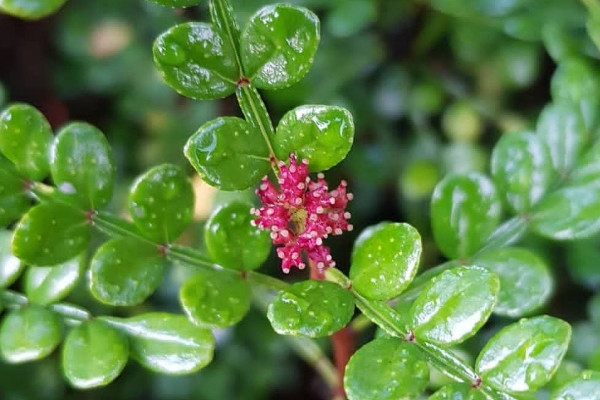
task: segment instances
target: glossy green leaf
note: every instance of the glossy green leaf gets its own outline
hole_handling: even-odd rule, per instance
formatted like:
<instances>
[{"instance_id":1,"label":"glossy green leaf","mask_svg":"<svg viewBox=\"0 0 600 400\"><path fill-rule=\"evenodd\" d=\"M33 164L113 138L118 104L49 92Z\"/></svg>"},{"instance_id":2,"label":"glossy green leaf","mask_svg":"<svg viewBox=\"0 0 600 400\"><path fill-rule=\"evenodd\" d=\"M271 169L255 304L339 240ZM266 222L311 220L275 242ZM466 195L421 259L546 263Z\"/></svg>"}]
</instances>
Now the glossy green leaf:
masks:
<instances>
[{"instance_id":1,"label":"glossy green leaf","mask_svg":"<svg viewBox=\"0 0 600 400\"><path fill-rule=\"evenodd\" d=\"M501 391L518 392L534 391L546 384L553 376L567 350L571 335L571 329L569 324L557 318L546 316L541 316L522 320L504 328L490 339L479 355L476 362L476 369L484 382Z\"/></svg>"},{"instance_id":2,"label":"glossy green leaf","mask_svg":"<svg viewBox=\"0 0 600 400\"><path fill-rule=\"evenodd\" d=\"M31 204L31 200L27 196L23 179L19 177L18 173L12 163L0 154L0 227L4 227L18 218L27 211Z\"/></svg>"},{"instance_id":3,"label":"glossy green leaf","mask_svg":"<svg viewBox=\"0 0 600 400\"><path fill-rule=\"evenodd\" d=\"M589 370L591 371L585 371L577 378L566 384L556 391L550 396L550 400L600 400L600 372Z\"/></svg>"},{"instance_id":4,"label":"glossy green leaf","mask_svg":"<svg viewBox=\"0 0 600 400\"><path fill-rule=\"evenodd\" d=\"M244 120L236 117L221 117L206 123L188 140L184 152L189 161L206 183L224 190L243 190L253 185L269 171L269 153L266 143L260 133Z\"/></svg>"},{"instance_id":5,"label":"glossy green leaf","mask_svg":"<svg viewBox=\"0 0 600 400\"><path fill-rule=\"evenodd\" d=\"M519 213L528 211L542 198L552 183L554 178L552 163L548 149L538 136L528 132L519 132L521 133L505 134L495 146L492 154L491 165L492 172L496 186L514 212Z\"/></svg>"},{"instance_id":6,"label":"glossy green leaf","mask_svg":"<svg viewBox=\"0 0 600 400\"><path fill-rule=\"evenodd\" d=\"M248 282L242 279L237 275L232 275L225 273L211 272L209 273L201 273L187 280L181 288L179 296L181 304L189 319L198 326L210 328L225 328L239 322L246 314L250 308L251 292Z\"/></svg>"},{"instance_id":7,"label":"glossy green leaf","mask_svg":"<svg viewBox=\"0 0 600 400\"><path fill-rule=\"evenodd\" d=\"M336 165L344 159L352 146L354 135L354 123L351 113L343 107L319 105L305 105L296 108L285 114L277 127L273 143L275 152L279 159L288 159L291 153L295 153L299 159L307 159L311 172L326 170Z\"/></svg>"},{"instance_id":8,"label":"glossy green leaf","mask_svg":"<svg viewBox=\"0 0 600 400\"><path fill-rule=\"evenodd\" d=\"M569 103L555 103L545 107L540 115L537 125L537 133L539 138L545 143L549 150L554 169L562 176L566 175L577 160L588 140L588 134L583 119L575 106Z\"/></svg>"},{"instance_id":9,"label":"glossy green leaf","mask_svg":"<svg viewBox=\"0 0 600 400\"><path fill-rule=\"evenodd\" d=\"M51 172L53 180L60 193L67 198L73 199L76 204L91 209L98 209L104 207L111 200L115 178L115 169L111 149L103 133L95 127L86 123L77 122L68 124L58 133L51 150Z\"/></svg>"},{"instance_id":10,"label":"glossy green leaf","mask_svg":"<svg viewBox=\"0 0 600 400\"><path fill-rule=\"evenodd\" d=\"M332 282L311 280L294 284L278 293L269 306L267 316L274 330L278 333L284 335L319 337L329 336L346 326L354 314L354 302L353 297L349 291Z\"/></svg>"},{"instance_id":11,"label":"glossy green leaf","mask_svg":"<svg viewBox=\"0 0 600 400\"><path fill-rule=\"evenodd\" d=\"M175 7L188 7L200 4L206 0L149 0L164 6Z\"/></svg>"},{"instance_id":12,"label":"glossy green leaf","mask_svg":"<svg viewBox=\"0 0 600 400\"><path fill-rule=\"evenodd\" d=\"M353 283L353 288L363 296L373 299L389 299L397 296L407 287L414 277L418 268L422 249L421 239L417 230L408 224L400 223L389 223L376 230L373 234L356 245L353 254L350 272L350 277Z\"/></svg>"},{"instance_id":13,"label":"glossy green leaf","mask_svg":"<svg viewBox=\"0 0 600 400\"><path fill-rule=\"evenodd\" d=\"M191 22L174 26L158 37L153 45L154 62L166 83L184 96L196 99L215 99L222 98L234 93L239 73L232 44L218 31L209 24L203 23Z\"/></svg>"},{"instance_id":14,"label":"glossy green leaf","mask_svg":"<svg viewBox=\"0 0 600 400\"><path fill-rule=\"evenodd\" d=\"M16 17L28 20L36 20L47 16L57 11L67 0L0 0L0 11Z\"/></svg>"},{"instance_id":15,"label":"glossy green leaf","mask_svg":"<svg viewBox=\"0 0 600 400\"><path fill-rule=\"evenodd\" d=\"M497 302L494 309L495 314L514 318L522 316L534 311L546 303L553 290L553 278L545 262L534 253L526 249L508 247L488 250L482 253L473 260L475 264L484 267L497 274L500 280L500 289Z\"/></svg>"},{"instance_id":16,"label":"glossy green leaf","mask_svg":"<svg viewBox=\"0 0 600 400\"><path fill-rule=\"evenodd\" d=\"M410 325L415 336L419 340L446 345L460 343L472 336L485 324L491 314L497 299L500 283L497 275L481 267L471 266L452 268L433 278L415 301L410 311Z\"/></svg>"},{"instance_id":17,"label":"glossy green leaf","mask_svg":"<svg viewBox=\"0 0 600 400\"><path fill-rule=\"evenodd\" d=\"M164 275L167 263L166 259L160 255L158 247L131 237L124 237L111 240L103 244L97 251L91 261L90 272L90 289L93 296L97 299L106 304L123 306L128 305L135 305L141 303L156 290Z\"/></svg>"},{"instance_id":18,"label":"glossy green leaf","mask_svg":"<svg viewBox=\"0 0 600 400\"><path fill-rule=\"evenodd\" d=\"M49 266L64 262L80 254L87 248L90 238L90 225L82 211L60 203L43 203L34 207L21 219L14 232L12 244L13 254L28 264Z\"/></svg>"},{"instance_id":19,"label":"glossy green leaf","mask_svg":"<svg viewBox=\"0 0 600 400\"><path fill-rule=\"evenodd\" d=\"M215 346L215 342L210 330L200 328L192 324L185 316L165 313L156 312L125 319L109 317L103 319L128 336L131 349L131 356L146 368L156 372L170 374L185 374L195 372L207 365L212 359Z\"/></svg>"},{"instance_id":20,"label":"glossy green leaf","mask_svg":"<svg viewBox=\"0 0 600 400\"><path fill-rule=\"evenodd\" d=\"M85 268L85 255L80 255L73 259L61 264L50 267L38 267L32 266L28 268L25 274L25 282L24 286L25 292L29 300L33 303L44 305L50 304L59 301L68 295L81 279Z\"/></svg>"},{"instance_id":21,"label":"glossy green leaf","mask_svg":"<svg viewBox=\"0 0 600 400\"><path fill-rule=\"evenodd\" d=\"M33 180L41 180L49 174L49 149L52 139L52 130L47 120L36 108L26 104L13 104L0 114L0 152L13 163L22 175Z\"/></svg>"},{"instance_id":22,"label":"glossy green leaf","mask_svg":"<svg viewBox=\"0 0 600 400\"><path fill-rule=\"evenodd\" d=\"M76 388L85 389L107 385L119 376L127 362L129 353L127 340L123 335L100 320L94 320L86 322L71 330L67 336L63 346L62 361L64 374L68 382Z\"/></svg>"},{"instance_id":23,"label":"glossy green leaf","mask_svg":"<svg viewBox=\"0 0 600 400\"><path fill-rule=\"evenodd\" d=\"M429 381L429 368L422 355L415 345L396 338L380 338L372 341L362 347L355 353L347 364L344 376L344 387L349 400L384 400L413 399L418 397L425 389Z\"/></svg>"},{"instance_id":24,"label":"glossy green leaf","mask_svg":"<svg viewBox=\"0 0 600 400\"><path fill-rule=\"evenodd\" d=\"M10 313L4 318L0 327L0 352L3 358L10 363L20 363L40 359L49 355L56 347L60 343L61 337L61 323L58 317L52 312L38 306L33 305Z\"/></svg>"},{"instance_id":25,"label":"glossy green leaf","mask_svg":"<svg viewBox=\"0 0 600 400\"><path fill-rule=\"evenodd\" d=\"M444 386L428 398L428 400L487 400L485 396L478 390L472 388L470 383L452 383Z\"/></svg>"},{"instance_id":26,"label":"glossy green leaf","mask_svg":"<svg viewBox=\"0 0 600 400\"><path fill-rule=\"evenodd\" d=\"M5 288L9 286L16 281L16 280L20 275L23 269L24 265L21 261L12 254L11 249L12 232L0 230L0 289Z\"/></svg>"},{"instance_id":27,"label":"glossy green leaf","mask_svg":"<svg viewBox=\"0 0 600 400\"><path fill-rule=\"evenodd\" d=\"M281 89L292 85L297 82L307 73L311 66L320 40L320 24L317 16L307 9L289 4L276 4L263 7L252 16L243 31L240 40L240 50L242 63L246 74L250 80L257 88L268 89Z\"/></svg>"},{"instance_id":28,"label":"glossy green leaf","mask_svg":"<svg viewBox=\"0 0 600 400\"><path fill-rule=\"evenodd\" d=\"M204 236L206 247L210 255L215 262L227 268L242 270L252 270L261 266L270 254L271 240L268 232L250 224L254 217L250 211L250 206L240 202L232 202L216 210L207 221L205 225Z\"/></svg>"},{"instance_id":29,"label":"glossy green leaf","mask_svg":"<svg viewBox=\"0 0 600 400\"><path fill-rule=\"evenodd\" d=\"M156 242L163 243L170 243L180 236L192 220L194 205L194 196L193 189L189 180L183 169L175 165L163 164L151 169L137 179L131 189L129 196L129 210L133 220L142 235Z\"/></svg>"},{"instance_id":30,"label":"glossy green leaf","mask_svg":"<svg viewBox=\"0 0 600 400\"><path fill-rule=\"evenodd\" d=\"M502 207L493 183L484 175L475 172L461 175L449 175L436 186L431 201L431 218L434 237L440 249L447 257L452 259L469 257L480 249L497 226L500 220Z\"/></svg>"}]
</instances>

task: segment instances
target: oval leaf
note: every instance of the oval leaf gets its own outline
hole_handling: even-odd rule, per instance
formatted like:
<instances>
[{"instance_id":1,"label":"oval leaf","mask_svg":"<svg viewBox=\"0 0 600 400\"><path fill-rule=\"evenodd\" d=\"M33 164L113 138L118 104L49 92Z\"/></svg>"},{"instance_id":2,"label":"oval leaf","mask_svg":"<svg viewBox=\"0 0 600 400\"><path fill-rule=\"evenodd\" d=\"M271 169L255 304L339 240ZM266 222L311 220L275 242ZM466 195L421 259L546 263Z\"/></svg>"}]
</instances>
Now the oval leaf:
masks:
<instances>
[{"instance_id":1,"label":"oval leaf","mask_svg":"<svg viewBox=\"0 0 600 400\"><path fill-rule=\"evenodd\" d=\"M184 152L189 161L206 183L224 190L243 190L255 184L269 169L269 151L263 137L245 120L235 117L221 117L206 123L188 140Z\"/></svg>"},{"instance_id":2,"label":"oval leaf","mask_svg":"<svg viewBox=\"0 0 600 400\"><path fill-rule=\"evenodd\" d=\"M416 300L411 308L410 315L412 331L417 339L444 345L460 343L472 336L483 326L491 314L496 301L500 285L498 277L484 268L478 267L458 267L445 271L441 274L433 278Z\"/></svg>"},{"instance_id":3,"label":"oval leaf","mask_svg":"<svg viewBox=\"0 0 600 400\"><path fill-rule=\"evenodd\" d=\"M274 330L278 333L284 335L319 337L329 336L343 328L352 318L354 311L353 297L349 291L332 282L324 281L304 281L293 285L277 294L269 306L267 316Z\"/></svg>"},{"instance_id":4,"label":"oval leaf","mask_svg":"<svg viewBox=\"0 0 600 400\"><path fill-rule=\"evenodd\" d=\"M409 399L417 398L425 389L429 381L429 368L422 355L415 345L395 338L378 338L361 347L352 357L346 367L344 378L344 388L349 400L386 400Z\"/></svg>"},{"instance_id":5,"label":"oval leaf","mask_svg":"<svg viewBox=\"0 0 600 400\"><path fill-rule=\"evenodd\" d=\"M61 337L61 323L57 316L52 312L38 306L33 305L10 313L4 318L0 327L0 352L5 360L11 363L20 363L40 359L49 355L56 347L60 343Z\"/></svg>"},{"instance_id":6,"label":"oval leaf","mask_svg":"<svg viewBox=\"0 0 600 400\"><path fill-rule=\"evenodd\" d=\"M51 153L51 172L53 180L60 193L66 198L72 199L77 204L92 210L104 207L111 199L114 186L115 170L111 149L103 133L93 126L86 123L71 123L66 126L58 133L53 145Z\"/></svg>"},{"instance_id":7,"label":"oval leaf","mask_svg":"<svg viewBox=\"0 0 600 400\"><path fill-rule=\"evenodd\" d=\"M128 344L126 339L118 332L99 320L91 320L84 323L70 331L64 343L62 358L64 375L70 384L77 388L84 389L102 386L106 385L118 377L125 366L128 359Z\"/></svg>"},{"instance_id":8,"label":"oval leaf","mask_svg":"<svg viewBox=\"0 0 600 400\"><path fill-rule=\"evenodd\" d=\"M36 108L26 104L14 104L3 111L0 115L0 151L13 163L23 176L38 181L43 179L49 174L49 149L52 139L52 130L47 120ZM1 5L3 1L7 0L0 0Z\"/></svg>"},{"instance_id":9,"label":"oval leaf","mask_svg":"<svg viewBox=\"0 0 600 400\"><path fill-rule=\"evenodd\" d=\"M241 58L244 70L250 80L257 88L268 89L281 89L292 85L297 82L307 73L311 66L320 40L320 24L317 16L308 9L288 4L276 4L263 7L252 16L242 33L240 41L240 48Z\"/></svg>"},{"instance_id":10,"label":"oval leaf","mask_svg":"<svg viewBox=\"0 0 600 400\"><path fill-rule=\"evenodd\" d=\"M514 248L500 248L486 251L476 257L473 262L497 274L500 280L500 289L497 302L494 309L495 314L514 318L522 316L539 308L548 300L553 288L553 280L547 265L534 253L526 249Z\"/></svg>"},{"instance_id":11,"label":"oval leaf","mask_svg":"<svg viewBox=\"0 0 600 400\"><path fill-rule=\"evenodd\" d=\"M184 96L196 99L215 99L222 98L234 93L240 73L236 63L235 54L230 41L226 40L222 35L209 24L203 23L190 22L174 26L159 36L153 45L154 62L166 83Z\"/></svg>"},{"instance_id":12,"label":"oval leaf","mask_svg":"<svg viewBox=\"0 0 600 400\"><path fill-rule=\"evenodd\" d=\"M142 235L158 243L169 243L175 240L182 233L192 220L194 205L194 195L192 186L183 169L175 165L164 164L151 169L137 179L131 189L129 196L129 210L133 220Z\"/></svg>"},{"instance_id":13,"label":"oval leaf","mask_svg":"<svg viewBox=\"0 0 600 400\"><path fill-rule=\"evenodd\" d=\"M251 225L253 218L248 205L240 202L233 202L222 207L215 211L206 223L205 227L204 236L207 249L210 255L215 262L227 268L242 270L252 270L258 268L267 258L270 252L271 242L268 232Z\"/></svg>"},{"instance_id":14,"label":"oval leaf","mask_svg":"<svg viewBox=\"0 0 600 400\"><path fill-rule=\"evenodd\" d=\"M26 193L26 184L18 174L13 164L0 154L0 228L6 226L18 218L29 209L31 202Z\"/></svg>"},{"instance_id":15,"label":"oval leaf","mask_svg":"<svg viewBox=\"0 0 600 400\"><path fill-rule=\"evenodd\" d=\"M36 20L47 16L57 11L67 0L0 0L0 11L16 17L28 20Z\"/></svg>"},{"instance_id":16,"label":"oval leaf","mask_svg":"<svg viewBox=\"0 0 600 400\"><path fill-rule=\"evenodd\" d=\"M129 337L131 349L131 356L146 368L159 373L174 374L183 374L195 372L207 365L212 359L215 346L215 342L210 330L200 328L192 324L185 316L157 312L140 315L132 318L122 319L111 317L104 317L106 321Z\"/></svg>"},{"instance_id":17,"label":"oval leaf","mask_svg":"<svg viewBox=\"0 0 600 400\"><path fill-rule=\"evenodd\" d=\"M389 223L374 231L372 235L357 244L354 248L350 273L354 289L362 295L372 299L389 299L397 296L407 287L414 277L418 268L422 248L420 235L417 230L408 224L400 223Z\"/></svg>"},{"instance_id":18,"label":"oval leaf","mask_svg":"<svg viewBox=\"0 0 600 400\"><path fill-rule=\"evenodd\" d=\"M30 301L37 304L46 305L59 301L68 295L81 279L85 266L85 258L83 254L62 264L50 267L37 267L33 266L28 268L25 274L25 292Z\"/></svg>"},{"instance_id":19,"label":"oval leaf","mask_svg":"<svg viewBox=\"0 0 600 400\"><path fill-rule=\"evenodd\" d=\"M501 215L501 207L494 184L484 175L475 172L462 175L450 175L443 179L436 187L433 194L431 204L431 215L432 227L435 239L441 251L449 258L453 259L469 257L481 248L499 223Z\"/></svg>"},{"instance_id":20,"label":"oval leaf","mask_svg":"<svg viewBox=\"0 0 600 400\"><path fill-rule=\"evenodd\" d=\"M139 304L154 292L162 280L167 264L166 259L160 255L157 246L146 243L131 237L124 237L111 240L102 245L91 260L90 273L90 288L92 295L103 303L122 306Z\"/></svg>"},{"instance_id":21,"label":"oval leaf","mask_svg":"<svg viewBox=\"0 0 600 400\"><path fill-rule=\"evenodd\" d=\"M0 289L5 288L9 286L16 281L16 280L20 275L23 269L24 265L19 259L12 254L11 249L11 245L12 233L8 231L4 231L0 230Z\"/></svg>"},{"instance_id":22,"label":"oval leaf","mask_svg":"<svg viewBox=\"0 0 600 400\"><path fill-rule=\"evenodd\" d=\"M90 225L82 211L60 203L44 203L34 207L21 219L14 232L12 246L13 254L28 264L49 266L64 262L80 254L87 248L90 238Z\"/></svg>"},{"instance_id":23,"label":"oval leaf","mask_svg":"<svg viewBox=\"0 0 600 400\"><path fill-rule=\"evenodd\" d=\"M354 136L354 123L351 113L343 107L318 105L305 105L296 108L285 114L278 125L274 139L273 144L276 155L281 159L287 159L292 152L300 159L307 159L309 163L311 172L326 170L341 162L347 155L352 145Z\"/></svg>"},{"instance_id":24,"label":"oval leaf","mask_svg":"<svg viewBox=\"0 0 600 400\"><path fill-rule=\"evenodd\" d=\"M551 395L550 400L600 400L600 372L594 371L584 371L580 376L563 386Z\"/></svg>"},{"instance_id":25,"label":"oval leaf","mask_svg":"<svg viewBox=\"0 0 600 400\"><path fill-rule=\"evenodd\" d=\"M465 383L453 383L444 386L427 399L430 400L488 400L479 390L472 388L471 384Z\"/></svg>"},{"instance_id":26,"label":"oval leaf","mask_svg":"<svg viewBox=\"0 0 600 400\"><path fill-rule=\"evenodd\" d=\"M495 146L492 155L491 166L493 177L499 192L503 195L512 210L518 213L526 212L542 198L554 179L554 172L550 155L547 148L539 138L530 132L523 132L511 134L505 134Z\"/></svg>"},{"instance_id":27,"label":"oval leaf","mask_svg":"<svg viewBox=\"0 0 600 400\"><path fill-rule=\"evenodd\" d=\"M481 376L482 380L491 386L501 391L518 392L534 391L546 384L552 377L565 354L569 344L571 333L569 324L559 319L547 316L541 316L522 320L504 328L490 339L479 355L476 362L476 370Z\"/></svg>"}]
</instances>

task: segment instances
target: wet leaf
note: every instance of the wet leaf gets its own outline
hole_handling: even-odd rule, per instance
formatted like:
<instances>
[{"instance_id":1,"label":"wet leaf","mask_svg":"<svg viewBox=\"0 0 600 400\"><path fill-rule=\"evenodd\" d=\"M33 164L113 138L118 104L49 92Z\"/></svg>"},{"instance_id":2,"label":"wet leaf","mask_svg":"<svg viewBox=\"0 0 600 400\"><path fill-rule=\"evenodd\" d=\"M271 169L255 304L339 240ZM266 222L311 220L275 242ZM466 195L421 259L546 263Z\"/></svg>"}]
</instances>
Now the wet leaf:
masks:
<instances>
[{"instance_id":1,"label":"wet leaf","mask_svg":"<svg viewBox=\"0 0 600 400\"><path fill-rule=\"evenodd\" d=\"M566 384L552 394L549 400L600 400L600 372L589 370L591 371L585 371L577 378Z\"/></svg>"},{"instance_id":2,"label":"wet leaf","mask_svg":"<svg viewBox=\"0 0 600 400\"><path fill-rule=\"evenodd\" d=\"M67 0L0 0L0 11L16 17L28 20L36 20L47 16L57 11Z\"/></svg>"},{"instance_id":3,"label":"wet leaf","mask_svg":"<svg viewBox=\"0 0 600 400\"><path fill-rule=\"evenodd\" d=\"M429 397L428 396L428 400L487 400L485 396L478 390L472 388L470 383L452 383L444 386Z\"/></svg>"},{"instance_id":4,"label":"wet leaf","mask_svg":"<svg viewBox=\"0 0 600 400\"><path fill-rule=\"evenodd\" d=\"M8 231L0 230L0 289L8 287L17 280L23 270L24 264L16 257L12 254L11 249L12 232Z\"/></svg>"},{"instance_id":5,"label":"wet leaf","mask_svg":"<svg viewBox=\"0 0 600 400\"><path fill-rule=\"evenodd\" d=\"M50 267L40 267L32 266L28 268L25 274L25 293L32 303L44 305L50 304L59 301L68 295L78 283L82 277L85 266L85 256L81 255L64 263Z\"/></svg>"},{"instance_id":6,"label":"wet leaf","mask_svg":"<svg viewBox=\"0 0 600 400\"><path fill-rule=\"evenodd\" d=\"M25 183L16 170L13 164L0 154L0 227L4 227L18 218L28 210L31 205L31 201L26 194Z\"/></svg>"}]
</instances>

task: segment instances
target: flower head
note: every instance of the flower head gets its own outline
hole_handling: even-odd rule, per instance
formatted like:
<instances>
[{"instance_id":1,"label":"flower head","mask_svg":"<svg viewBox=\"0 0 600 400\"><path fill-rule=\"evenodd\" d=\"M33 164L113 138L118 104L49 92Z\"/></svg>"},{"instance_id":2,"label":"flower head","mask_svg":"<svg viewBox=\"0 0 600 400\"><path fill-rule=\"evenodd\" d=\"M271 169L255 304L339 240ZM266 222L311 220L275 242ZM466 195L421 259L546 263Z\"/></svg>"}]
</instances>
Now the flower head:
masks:
<instances>
[{"instance_id":1,"label":"flower head","mask_svg":"<svg viewBox=\"0 0 600 400\"><path fill-rule=\"evenodd\" d=\"M352 231L352 225L347 223L351 213L344 211L348 201L352 199L352 194L346 191L346 182L342 181L335 190L330 191L322 173L318 174L317 181L312 181L309 176L308 163L305 159L299 164L294 154L291 154L289 166L282 162L278 163L279 171L279 189L265 176L256 192L263 205L260 209L252 209L253 214L258 217L252 223L262 229L271 230L271 238L274 244L283 245L277 251L278 257L282 259L282 271L287 274L293 266L303 270L306 266L303 260L303 252L321 270L335 265L328 247L323 245L323 240L330 235L341 235L345 230Z\"/></svg>"}]
</instances>

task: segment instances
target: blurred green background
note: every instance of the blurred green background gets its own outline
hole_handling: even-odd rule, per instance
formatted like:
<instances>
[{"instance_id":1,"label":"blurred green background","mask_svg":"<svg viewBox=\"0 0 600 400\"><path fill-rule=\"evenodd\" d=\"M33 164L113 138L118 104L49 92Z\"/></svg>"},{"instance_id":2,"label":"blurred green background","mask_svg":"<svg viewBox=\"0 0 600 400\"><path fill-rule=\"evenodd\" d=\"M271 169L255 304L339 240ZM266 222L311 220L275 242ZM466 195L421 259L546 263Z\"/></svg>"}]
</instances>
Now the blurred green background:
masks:
<instances>
[{"instance_id":1,"label":"blurred green background","mask_svg":"<svg viewBox=\"0 0 600 400\"><path fill-rule=\"evenodd\" d=\"M301 83L282 91L262 93L275 122L290 108L303 104L338 104L353 112L357 129L355 143L347 159L329 173L330 182L347 179L355 196L350 207L356 231L329 241L339 266L347 265L353 239L365 226L384 220L408 221L420 230L426 248L422 269L443 261L430 234L428 209L431 190L445 174L455 171L488 171L490 149L504 132L533 128L541 108L550 100L549 81L557 62L566 57L584 57L595 63L600 55L585 30L586 12L580 2L560 0L430 0L292 0L316 11L322 22L322 40L313 68ZM181 97L163 83L152 65L151 45L155 37L174 24L188 20L208 20L207 5L181 10L164 8L144 0L70 0L58 14L37 22L27 22L0 15L0 106L13 101L29 102L41 110L56 129L67 121L82 120L95 124L108 136L117 160L120 188L111 208L119 214L127 188L137 174L152 166L165 162L180 164L192 172L181 151L186 139L204 122L218 115L240 114L234 97L215 102L197 102ZM218 345L215 361L199 373L184 377L171 377L153 374L132 363L116 381L107 388L83 392L71 390L62 379L59 363L52 357L41 362L19 366L0 364L0 400L74 399L190 399L209 400L324 399L328 390L316 374L294 355L284 338L276 336L260 311L252 311L237 327L217 333ZM586 304L600 285L600 245L597 237L577 244L558 244L529 236L523 242L539 251L553 268L557 286L546 311L574 323L575 335L567 368L600 367L600 337L597 321L588 320ZM135 308L107 308L91 300L84 283L69 299L85 305L95 312L127 315L150 309L178 311L177 292L188 271L175 265L157 293L145 305ZM188 244L201 246L201 225L208 212L218 204L234 197L252 198L252 193L219 193L194 178L197 197L196 224L182 239ZM241 24L265 2L256 0L232 0ZM273 259L263 268L273 274L280 274ZM492 331L475 340L474 347L480 346Z\"/></svg>"}]
</instances>

